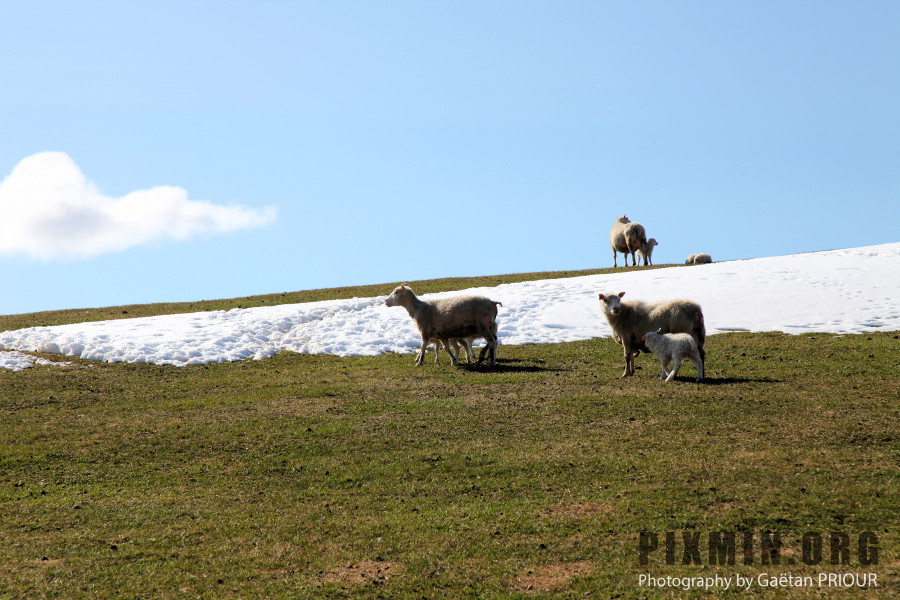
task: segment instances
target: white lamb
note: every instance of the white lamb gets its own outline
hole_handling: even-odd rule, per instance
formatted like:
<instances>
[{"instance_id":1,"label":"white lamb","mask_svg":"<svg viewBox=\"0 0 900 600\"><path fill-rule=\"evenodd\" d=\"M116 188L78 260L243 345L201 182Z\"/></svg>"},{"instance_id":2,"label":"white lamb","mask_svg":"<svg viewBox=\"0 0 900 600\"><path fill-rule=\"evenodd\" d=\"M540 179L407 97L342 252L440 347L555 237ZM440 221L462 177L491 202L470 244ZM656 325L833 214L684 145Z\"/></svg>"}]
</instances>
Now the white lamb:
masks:
<instances>
[{"instance_id":1,"label":"white lamb","mask_svg":"<svg viewBox=\"0 0 900 600\"><path fill-rule=\"evenodd\" d=\"M697 368L697 382L702 381L704 374L704 363L695 339L691 335L684 333L662 333L661 329L655 332L648 332L641 338L660 361L662 369L660 379L671 382L675 377L684 358L690 359ZM666 371L669 363L674 361L672 371Z\"/></svg>"},{"instance_id":2,"label":"white lamb","mask_svg":"<svg viewBox=\"0 0 900 600\"><path fill-rule=\"evenodd\" d=\"M653 248L659 244L655 238L649 238L646 243L642 248L637 251L637 254L643 259L643 263L645 266L652 265L652 258Z\"/></svg>"}]
</instances>

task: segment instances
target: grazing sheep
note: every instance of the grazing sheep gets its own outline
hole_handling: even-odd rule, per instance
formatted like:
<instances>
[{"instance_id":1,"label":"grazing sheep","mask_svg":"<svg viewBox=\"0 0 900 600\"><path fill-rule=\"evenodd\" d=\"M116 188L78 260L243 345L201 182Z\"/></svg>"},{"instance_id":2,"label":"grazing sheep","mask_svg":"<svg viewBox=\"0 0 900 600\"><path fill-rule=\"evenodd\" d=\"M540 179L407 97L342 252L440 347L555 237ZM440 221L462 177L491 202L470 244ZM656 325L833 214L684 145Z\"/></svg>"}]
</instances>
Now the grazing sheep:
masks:
<instances>
[{"instance_id":1,"label":"grazing sheep","mask_svg":"<svg viewBox=\"0 0 900 600\"><path fill-rule=\"evenodd\" d=\"M689 255L685 263L686 265L693 264L708 264L713 262L711 256L705 253L695 254Z\"/></svg>"},{"instance_id":2,"label":"grazing sheep","mask_svg":"<svg viewBox=\"0 0 900 600\"><path fill-rule=\"evenodd\" d=\"M644 266L652 265L652 258L653 248L659 244L655 238L649 238L644 246L638 251L638 255L642 257Z\"/></svg>"},{"instance_id":3,"label":"grazing sheep","mask_svg":"<svg viewBox=\"0 0 900 600\"><path fill-rule=\"evenodd\" d=\"M651 331L645 334L642 339L653 353L660 361L662 369L660 378L670 382L675 378L684 358L690 359L697 368L696 382L702 381L704 374L704 363L695 339L687 333L662 333L662 328L655 332ZM668 364L674 361L672 371L667 371Z\"/></svg>"},{"instance_id":4,"label":"grazing sheep","mask_svg":"<svg viewBox=\"0 0 900 600\"><path fill-rule=\"evenodd\" d=\"M642 249L646 243L646 235L644 227L638 223L633 223L627 218L627 214L618 218L611 229L609 238L614 257L614 268L617 268L617 252L622 252L625 257L625 266L628 267L628 254L631 254L632 262L632 266L637 266L635 255L637 251Z\"/></svg>"},{"instance_id":5,"label":"grazing sheep","mask_svg":"<svg viewBox=\"0 0 900 600\"><path fill-rule=\"evenodd\" d=\"M612 331L614 339L623 346L626 365L623 377L634 374L634 356L640 351L650 352L641 339L646 332L659 329L666 333L687 333L694 337L702 360L705 360L704 344L706 335L702 309L697 303L689 300L671 300L649 303L637 300L633 301L620 301L625 292L617 294L599 294L599 298L604 308L604 313Z\"/></svg>"},{"instance_id":6,"label":"grazing sheep","mask_svg":"<svg viewBox=\"0 0 900 600\"><path fill-rule=\"evenodd\" d=\"M426 348L432 340L439 340L451 358L451 364L458 365L458 357L451 347L450 339L464 339L471 336L484 338L488 343L480 356L479 365L487 353L488 365L493 365L496 359L497 331L496 323L497 307L500 303L481 296L462 296L426 301L420 300L408 286L400 285L385 300L385 306L403 306L416 323L422 338L422 345L416 359L416 366L423 365Z\"/></svg>"}]
</instances>

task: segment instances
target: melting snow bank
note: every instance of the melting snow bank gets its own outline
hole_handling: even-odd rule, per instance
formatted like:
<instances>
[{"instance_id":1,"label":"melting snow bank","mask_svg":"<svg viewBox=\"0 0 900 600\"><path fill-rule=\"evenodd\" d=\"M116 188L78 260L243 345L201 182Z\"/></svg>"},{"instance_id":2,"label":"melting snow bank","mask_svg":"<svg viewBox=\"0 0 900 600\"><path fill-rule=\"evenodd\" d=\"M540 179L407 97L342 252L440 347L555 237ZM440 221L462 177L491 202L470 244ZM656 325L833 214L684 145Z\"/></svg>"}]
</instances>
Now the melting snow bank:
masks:
<instances>
[{"instance_id":1,"label":"melting snow bank","mask_svg":"<svg viewBox=\"0 0 900 600\"><path fill-rule=\"evenodd\" d=\"M728 331L762 331L851 333L900 330L900 242L868 247L718 263L681 268L672 268L519 283L422 296L434 298L470 293L481 294L502 302L498 318L501 344L553 343L609 336L610 332L600 309L597 293L626 291L627 297L650 301L681 297L693 299L703 306L708 335ZM413 322L404 309L384 307L384 297L342 300L31 328L0 333L0 348L78 356L87 360L141 362L178 366L270 357L283 350L340 355L375 355L386 352L411 352L421 342Z\"/></svg>"},{"instance_id":2,"label":"melting snow bank","mask_svg":"<svg viewBox=\"0 0 900 600\"><path fill-rule=\"evenodd\" d=\"M21 371L28 368L32 368L36 364L54 366L69 366L73 363L65 362L56 362L15 351L12 352L0 351L0 369L6 369L14 371Z\"/></svg>"}]
</instances>

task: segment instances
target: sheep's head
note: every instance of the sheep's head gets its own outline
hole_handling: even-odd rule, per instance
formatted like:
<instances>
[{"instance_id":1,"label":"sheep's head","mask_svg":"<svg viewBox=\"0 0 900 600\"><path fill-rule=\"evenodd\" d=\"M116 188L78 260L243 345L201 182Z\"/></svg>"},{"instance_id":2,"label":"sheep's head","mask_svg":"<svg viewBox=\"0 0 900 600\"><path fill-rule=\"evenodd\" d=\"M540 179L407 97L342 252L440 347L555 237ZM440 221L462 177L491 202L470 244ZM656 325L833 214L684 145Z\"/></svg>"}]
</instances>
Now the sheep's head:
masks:
<instances>
[{"instance_id":1,"label":"sheep's head","mask_svg":"<svg viewBox=\"0 0 900 600\"><path fill-rule=\"evenodd\" d=\"M620 299L624 296L625 292L621 292L618 294L610 294L606 295L602 294L597 294L604 307L606 314L610 316L617 316L622 310Z\"/></svg>"},{"instance_id":2,"label":"sheep's head","mask_svg":"<svg viewBox=\"0 0 900 600\"><path fill-rule=\"evenodd\" d=\"M385 305L391 307L405 304L404 300L413 294L412 289L404 285L401 285L396 288L393 291L385 300Z\"/></svg>"},{"instance_id":3,"label":"sheep's head","mask_svg":"<svg viewBox=\"0 0 900 600\"><path fill-rule=\"evenodd\" d=\"M628 219L627 215L624 215L620 217L615 221L618 223L626 224L632 222Z\"/></svg>"},{"instance_id":4,"label":"sheep's head","mask_svg":"<svg viewBox=\"0 0 900 600\"><path fill-rule=\"evenodd\" d=\"M661 328L654 332L652 331L647 332L646 334L641 337L641 340L651 345L659 339L659 337L663 335Z\"/></svg>"}]
</instances>

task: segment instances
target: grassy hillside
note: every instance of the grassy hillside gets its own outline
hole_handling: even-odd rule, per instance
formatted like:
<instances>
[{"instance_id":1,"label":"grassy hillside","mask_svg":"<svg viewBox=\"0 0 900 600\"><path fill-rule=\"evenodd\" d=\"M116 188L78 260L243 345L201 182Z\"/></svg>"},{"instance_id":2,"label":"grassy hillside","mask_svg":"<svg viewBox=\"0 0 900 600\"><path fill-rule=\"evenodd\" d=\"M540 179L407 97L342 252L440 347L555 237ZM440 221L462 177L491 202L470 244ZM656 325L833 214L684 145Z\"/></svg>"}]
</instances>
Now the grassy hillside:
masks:
<instances>
[{"instance_id":1,"label":"grassy hillside","mask_svg":"<svg viewBox=\"0 0 900 600\"><path fill-rule=\"evenodd\" d=\"M432 364L414 368L412 355L344 358L283 353L271 359L179 368L148 365L86 363L0 373L0 598L625 598L708 597L701 587L682 592L641 587L639 577L816 576L846 573L875 574L880 587L753 587L745 592L717 590L720 597L786 597L892 598L898 595L898 416L900 341L896 332L863 335L723 334L708 338L708 382L696 385L689 365L675 383L660 382L653 357L638 357L638 376L620 380L623 360L611 339L551 345L501 346L500 363L492 370ZM707 541L719 530L737 534L736 565L711 565ZM367 288L289 295L289 301L387 293L392 284ZM780 564L762 564L762 533L777 532L781 538ZM878 536L878 564L862 565L858 544L863 531ZM0 329L45 319L84 320L76 312L2 318ZM846 534L848 565L831 565L831 532ZM414 283L421 292L489 284L483 280ZM640 531L657 533L658 548L640 565ZM820 534L822 559L815 565L815 535L805 556L801 537L810 531ZM131 316L176 311L158 306L122 308ZM743 539L749 531L754 542L753 564L743 565ZM666 531L674 532L674 565L666 564ZM685 554L683 535L700 543ZM229 302L275 302L277 296ZM86 318L109 318L107 308Z\"/></svg>"}]
</instances>

